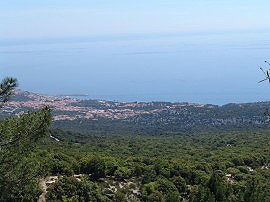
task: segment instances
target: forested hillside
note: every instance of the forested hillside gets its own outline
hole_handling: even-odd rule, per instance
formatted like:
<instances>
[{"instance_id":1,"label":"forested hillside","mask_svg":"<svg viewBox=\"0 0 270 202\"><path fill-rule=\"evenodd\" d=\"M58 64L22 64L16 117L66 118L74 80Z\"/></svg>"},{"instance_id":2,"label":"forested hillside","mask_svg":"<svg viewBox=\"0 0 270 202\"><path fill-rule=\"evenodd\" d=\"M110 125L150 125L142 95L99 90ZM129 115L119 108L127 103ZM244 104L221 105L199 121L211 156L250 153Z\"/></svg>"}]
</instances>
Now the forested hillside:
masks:
<instances>
[{"instance_id":1,"label":"forested hillside","mask_svg":"<svg viewBox=\"0 0 270 202\"><path fill-rule=\"evenodd\" d=\"M270 186L269 182L270 172L270 132L247 132L245 133L226 133L216 134L212 133L192 135L172 136L88 136L88 141L80 145L63 140L59 142L49 139L41 143L35 157L45 165L47 174L53 176L58 175L59 180L49 186L47 195L48 201L61 200L70 198L82 201L196 201L270 201ZM64 137L69 137L73 134L57 130L52 133Z\"/></svg>"},{"instance_id":2,"label":"forested hillside","mask_svg":"<svg viewBox=\"0 0 270 202\"><path fill-rule=\"evenodd\" d=\"M188 103L121 103L91 100L83 101L66 98L48 97L19 91L14 99L3 107L2 116L9 117L2 120L0 126L2 143L0 152L1 188L0 196L2 201L77 201L81 202L96 201L150 201L155 202L194 201L257 201L270 201L270 130L263 113L268 103L232 104L221 106L192 104ZM51 111L47 107L37 110L44 105L51 106L54 119L53 127L47 132L50 125ZM36 111L25 113L26 110Z\"/></svg>"}]
</instances>

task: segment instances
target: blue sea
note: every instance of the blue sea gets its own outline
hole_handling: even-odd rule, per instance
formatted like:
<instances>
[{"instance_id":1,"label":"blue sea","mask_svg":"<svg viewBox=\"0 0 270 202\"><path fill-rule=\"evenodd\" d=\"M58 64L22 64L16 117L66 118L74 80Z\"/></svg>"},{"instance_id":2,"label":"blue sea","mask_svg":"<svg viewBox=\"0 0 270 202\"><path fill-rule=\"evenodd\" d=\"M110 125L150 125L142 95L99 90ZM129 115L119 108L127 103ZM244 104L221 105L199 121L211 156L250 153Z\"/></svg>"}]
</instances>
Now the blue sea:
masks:
<instances>
[{"instance_id":1,"label":"blue sea","mask_svg":"<svg viewBox=\"0 0 270 202\"><path fill-rule=\"evenodd\" d=\"M18 78L20 85L20 89L43 94L88 94L90 99L100 99L120 101L159 101L205 103L221 105L228 103L235 103L265 101L270 100L270 84L266 82L258 84L257 82L265 77L258 67L270 68L264 61L270 59L270 32L261 32L191 33L174 33L108 36L96 36L61 38L50 38L0 39L0 60L1 76L13 76Z\"/></svg>"}]
</instances>

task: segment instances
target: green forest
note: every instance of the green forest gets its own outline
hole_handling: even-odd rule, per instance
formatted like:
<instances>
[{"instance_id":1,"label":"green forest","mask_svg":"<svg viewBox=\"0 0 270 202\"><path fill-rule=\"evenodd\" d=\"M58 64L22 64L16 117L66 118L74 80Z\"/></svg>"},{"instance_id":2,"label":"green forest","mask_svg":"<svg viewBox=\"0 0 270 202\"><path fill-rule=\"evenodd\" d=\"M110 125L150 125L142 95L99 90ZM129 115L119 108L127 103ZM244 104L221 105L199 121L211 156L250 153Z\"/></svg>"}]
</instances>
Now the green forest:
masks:
<instances>
[{"instance_id":1,"label":"green forest","mask_svg":"<svg viewBox=\"0 0 270 202\"><path fill-rule=\"evenodd\" d=\"M53 129L50 133L59 138L67 137L62 141L58 142L48 136L37 141L34 149L31 141L31 151L25 151L17 146L11 150L12 154L7 153L9 159L13 158L20 161L15 164L6 163L1 169L12 171L7 173L3 172L8 178L9 187L5 186L1 193L2 201L36 201L42 192L39 186L40 179L44 179L49 176L58 176L58 180L49 186L46 195L47 201L270 201L270 186L269 181L270 173L269 166L270 154L269 150L270 132L264 131L256 133L251 132L241 133L208 134L163 136L124 136L91 136L89 133L86 143L80 144L71 141L68 137L80 135ZM21 153L16 154L19 148Z\"/></svg>"},{"instance_id":2,"label":"green forest","mask_svg":"<svg viewBox=\"0 0 270 202\"><path fill-rule=\"evenodd\" d=\"M96 201L151 201L155 202L200 201L244 201L270 201L270 129L238 131L233 132L223 131L207 131L185 134L150 135L146 133L138 135L130 135L128 131L122 131L121 135L100 135L67 131L51 128L52 120L51 110L47 107L33 112L28 112L19 116L2 119L0 125L0 201L53 201L79 202ZM10 78L3 81L0 87L1 104L8 101L13 89L17 86L16 81Z\"/></svg>"},{"instance_id":3,"label":"green forest","mask_svg":"<svg viewBox=\"0 0 270 202\"><path fill-rule=\"evenodd\" d=\"M270 141L269 132L258 132L260 133L224 134L205 134L178 136L95 136L89 137L88 141L82 145L77 145L73 143L58 143L50 141L44 141L39 146L35 156L47 169L47 175L66 176L60 177L61 181L49 188L48 199L53 201L71 197L79 201L202 201L270 201L270 186L269 182L270 172L268 168L270 159L269 146ZM84 174L81 183L92 184L95 190L90 196L78 190L70 193L68 186L75 186L73 175ZM60 133L65 133L58 130L55 134ZM111 187L117 188L113 191Z\"/></svg>"}]
</instances>

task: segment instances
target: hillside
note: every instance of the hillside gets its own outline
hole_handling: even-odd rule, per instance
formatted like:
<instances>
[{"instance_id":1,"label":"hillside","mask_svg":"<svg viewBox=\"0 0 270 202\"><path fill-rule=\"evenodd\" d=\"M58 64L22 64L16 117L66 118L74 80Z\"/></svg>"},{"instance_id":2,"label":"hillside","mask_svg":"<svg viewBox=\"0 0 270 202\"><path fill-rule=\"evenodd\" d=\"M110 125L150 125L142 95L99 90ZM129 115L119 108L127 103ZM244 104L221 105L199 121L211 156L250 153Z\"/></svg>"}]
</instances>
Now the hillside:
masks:
<instances>
[{"instance_id":1,"label":"hillside","mask_svg":"<svg viewBox=\"0 0 270 202\"><path fill-rule=\"evenodd\" d=\"M61 129L52 129L49 136L39 139L32 151L25 158L21 157L21 152L16 152L15 146L21 146L23 152L25 148L20 140L11 150L3 156L2 160L6 161L6 157L16 157L22 161L16 166L17 174L13 172L13 167L8 163L1 168L7 179L14 179L19 181L32 177L33 181L27 182L31 189L19 184L9 189L17 191L25 190L22 195L14 195L7 189L6 201L16 201L20 198L31 199L25 201L36 201L39 196L39 201L178 201L269 201L269 166L270 159L269 154L269 130L261 131L257 129L266 129L267 125L263 113L268 103L229 104L224 106L206 105L187 103L170 103L164 102L142 103L126 103L92 100L79 100L42 95L21 91L17 91L12 101L3 107L1 116L8 116L19 115L25 111L37 109L45 105L50 106L53 110L55 122L53 127ZM22 118L28 126L29 121L24 115L11 120L11 130ZM31 166L28 173L27 178L24 177L26 173L19 175L26 164ZM2 130L6 129L6 124L2 124ZM8 175L11 169L13 175ZM38 117L31 120L39 120Z\"/></svg>"},{"instance_id":2,"label":"hillside","mask_svg":"<svg viewBox=\"0 0 270 202\"><path fill-rule=\"evenodd\" d=\"M81 132L91 132L97 134L156 134L181 133L214 130L237 130L264 129L268 127L267 118L264 114L265 110L270 106L270 102L243 103L239 104L228 104L223 106L198 104L184 102L180 103L160 102L116 102L100 100L81 100L63 97L48 96L17 90L12 101L6 104L2 109L1 116L17 115L29 110L34 110L46 105L53 109L54 117L54 127L66 130Z\"/></svg>"}]
</instances>

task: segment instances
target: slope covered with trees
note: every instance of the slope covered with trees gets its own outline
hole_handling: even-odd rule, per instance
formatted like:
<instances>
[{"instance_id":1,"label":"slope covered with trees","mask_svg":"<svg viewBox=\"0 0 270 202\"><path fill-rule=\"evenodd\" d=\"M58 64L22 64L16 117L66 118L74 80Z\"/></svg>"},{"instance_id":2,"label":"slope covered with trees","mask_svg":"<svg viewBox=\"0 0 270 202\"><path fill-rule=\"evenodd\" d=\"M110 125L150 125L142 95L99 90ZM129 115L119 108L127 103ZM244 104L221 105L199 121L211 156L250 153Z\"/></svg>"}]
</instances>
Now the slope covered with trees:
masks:
<instances>
[{"instance_id":1,"label":"slope covered with trees","mask_svg":"<svg viewBox=\"0 0 270 202\"><path fill-rule=\"evenodd\" d=\"M270 174L270 134L265 126L258 130L245 128L226 131L211 127L201 131L199 127L192 131L180 131L177 127L173 129L164 122L159 121L171 117L172 125L177 126L177 122L173 122L175 115L168 111L163 111L157 115L138 115L139 119L130 118L123 121L131 125L117 122L117 131L113 126L111 121L102 119L103 123L107 124L107 132L98 133L88 130L74 132L57 129L49 129L51 122L51 111L47 106L39 110L4 119L0 123L0 201L36 201L41 195L48 201L139 201L168 202L181 201L270 201L270 186L269 182ZM187 110L198 120L209 113L220 118L228 117L232 113L244 114L246 109L242 109L238 112L234 112L235 105L226 105L226 113L219 114L219 108L213 108L201 109L201 107L192 106ZM16 85L16 80L5 79L0 86L1 103L8 101ZM161 128L168 132L160 134ZM145 135L137 135L143 130ZM135 124L135 129L129 127ZM81 121L77 124L82 124L82 120L74 120ZM154 133L152 129L158 129ZM112 137L107 134L114 134ZM196 113L200 116L196 118Z\"/></svg>"},{"instance_id":2,"label":"slope covered with trees","mask_svg":"<svg viewBox=\"0 0 270 202\"><path fill-rule=\"evenodd\" d=\"M270 185L268 181L270 176L269 164L270 156L269 148L270 140L270 132L225 133L221 134L209 133L193 135L171 136L110 136L90 136L86 143L79 145L65 140L58 142L48 139L41 143L35 157L46 165L48 175L59 175L59 180L49 186L47 196L48 201L58 200L63 201L68 199L78 201L114 201L270 201ZM59 130L51 132L56 136L60 133L65 137L65 132ZM80 175L80 181L75 177ZM68 132L67 136L73 134Z\"/></svg>"}]
</instances>

